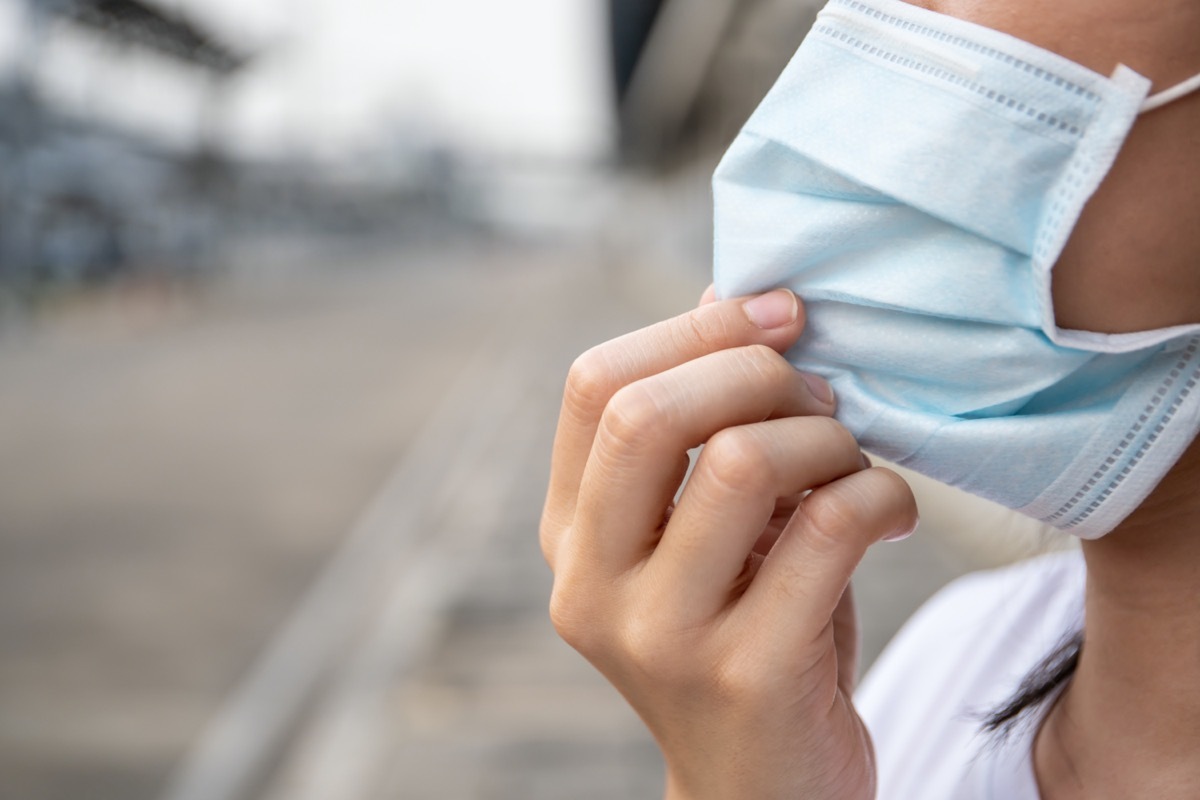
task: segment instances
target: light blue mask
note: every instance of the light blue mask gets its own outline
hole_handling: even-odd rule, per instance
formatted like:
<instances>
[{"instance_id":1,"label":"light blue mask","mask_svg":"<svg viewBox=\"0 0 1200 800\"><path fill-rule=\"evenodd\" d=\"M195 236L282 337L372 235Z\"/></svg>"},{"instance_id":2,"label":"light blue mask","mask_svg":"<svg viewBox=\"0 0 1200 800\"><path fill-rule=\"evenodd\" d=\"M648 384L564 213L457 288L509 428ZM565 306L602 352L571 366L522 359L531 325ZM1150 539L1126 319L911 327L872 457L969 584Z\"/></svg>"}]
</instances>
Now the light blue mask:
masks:
<instances>
[{"instance_id":1,"label":"light blue mask","mask_svg":"<svg viewBox=\"0 0 1200 800\"><path fill-rule=\"evenodd\" d=\"M1088 539L1108 532L1143 501L1200 429L1200 325L1112 335L1059 329L1054 322L1049 275L1084 205L1106 174L1140 109L1160 105L1197 87L1197 78L1145 101L1150 81L1121 65L1110 79L1012 36L910 5L886 0L832 0L781 77L725 156L715 175L715 279L718 296L731 297L785 285L804 298L809 328L789 357L798 368L828 377L839 396L839 418L869 451Z\"/></svg>"}]
</instances>

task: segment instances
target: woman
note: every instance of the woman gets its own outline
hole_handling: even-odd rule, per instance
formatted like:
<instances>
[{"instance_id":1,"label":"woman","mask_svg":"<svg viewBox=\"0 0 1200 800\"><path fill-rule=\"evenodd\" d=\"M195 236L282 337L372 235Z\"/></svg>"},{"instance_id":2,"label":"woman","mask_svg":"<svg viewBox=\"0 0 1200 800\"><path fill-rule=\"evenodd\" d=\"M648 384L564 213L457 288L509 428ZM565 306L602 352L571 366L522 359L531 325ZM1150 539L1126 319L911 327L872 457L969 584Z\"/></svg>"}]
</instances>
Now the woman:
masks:
<instances>
[{"instance_id":1,"label":"woman","mask_svg":"<svg viewBox=\"0 0 1200 800\"><path fill-rule=\"evenodd\" d=\"M558 631L618 688L654 733L666 759L669 797L935 798L939 797L1200 798L1200 445L1194 445L1200 293L1200 156L1200 99L1185 81L1200 69L1200 4L1178 1L1145 12L1130 2L1002 3L835 0L792 64L725 160L717 178L718 288L695 311L606 343L579 357L567 382L541 536L556 581L550 610ZM1044 592L1070 593L1070 564L1024 572L1023 615L1001 615L1015 583L1004 577L961 584L919 616L880 662L864 697L867 724L854 705L856 623L848 579L868 545L912 533L918 510L905 482L861 455L862 444L1081 535L1088 582L1082 594L1082 648L1068 646L1025 686L1009 662L968 658L1021 635ZM1016 699L995 721L1032 709L1034 725L981 776L962 740L963 718L983 726L971 692L984 685ZM1151 422L1117 419L1144 387ZM689 447L707 445L677 502ZM1074 484L1081 460L1095 450L1095 478ZM976 161L955 131L978 131ZM900 282L887 270L920 266ZM1000 775L1008 763L1028 780ZM968 370L958 383L947 367Z\"/></svg>"}]
</instances>

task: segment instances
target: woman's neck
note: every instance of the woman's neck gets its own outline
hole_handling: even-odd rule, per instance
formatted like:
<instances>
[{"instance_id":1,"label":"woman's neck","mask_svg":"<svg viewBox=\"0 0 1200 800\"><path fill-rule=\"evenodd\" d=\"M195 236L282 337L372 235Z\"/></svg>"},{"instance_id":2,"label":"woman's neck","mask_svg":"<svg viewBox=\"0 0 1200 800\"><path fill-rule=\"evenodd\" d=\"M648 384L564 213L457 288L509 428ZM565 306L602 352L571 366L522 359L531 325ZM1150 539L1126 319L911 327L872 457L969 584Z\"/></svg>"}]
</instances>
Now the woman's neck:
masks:
<instances>
[{"instance_id":1,"label":"woman's neck","mask_svg":"<svg viewBox=\"0 0 1200 800\"><path fill-rule=\"evenodd\" d=\"M1143 505L1113 532L1099 540L1083 543L1088 569L1085 640L1076 674L1042 725L1034 749L1034 761L1043 800L1155 797L1163 800L1200 797L1200 674L1200 443L1198 439Z\"/></svg>"}]
</instances>

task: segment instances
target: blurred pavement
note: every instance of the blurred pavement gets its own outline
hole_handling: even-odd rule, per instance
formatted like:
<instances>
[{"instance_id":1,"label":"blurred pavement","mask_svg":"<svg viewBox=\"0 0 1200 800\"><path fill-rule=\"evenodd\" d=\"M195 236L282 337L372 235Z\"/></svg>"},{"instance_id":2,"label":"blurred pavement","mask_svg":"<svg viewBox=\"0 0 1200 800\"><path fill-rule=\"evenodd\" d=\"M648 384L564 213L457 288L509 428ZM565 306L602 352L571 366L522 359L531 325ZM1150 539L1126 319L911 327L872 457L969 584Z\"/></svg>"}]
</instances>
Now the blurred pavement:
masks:
<instances>
[{"instance_id":1,"label":"blurred pavement","mask_svg":"<svg viewBox=\"0 0 1200 800\"><path fill-rule=\"evenodd\" d=\"M704 276L604 255L604 248L559 250L481 243L447 251L317 254L239 272L211 290L183 294L155 288L111 292L70 307L0 343L0 797L51 800L207 800L311 798L601 798L658 796L663 776L655 747L616 693L553 634L545 613L550 581L535 535L562 380L573 357L588 346L691 306ZM920 533L906 543L873 549L856 580L869 660L920 601L952 576L987 561Z\"/></svg>"}]
</instances>

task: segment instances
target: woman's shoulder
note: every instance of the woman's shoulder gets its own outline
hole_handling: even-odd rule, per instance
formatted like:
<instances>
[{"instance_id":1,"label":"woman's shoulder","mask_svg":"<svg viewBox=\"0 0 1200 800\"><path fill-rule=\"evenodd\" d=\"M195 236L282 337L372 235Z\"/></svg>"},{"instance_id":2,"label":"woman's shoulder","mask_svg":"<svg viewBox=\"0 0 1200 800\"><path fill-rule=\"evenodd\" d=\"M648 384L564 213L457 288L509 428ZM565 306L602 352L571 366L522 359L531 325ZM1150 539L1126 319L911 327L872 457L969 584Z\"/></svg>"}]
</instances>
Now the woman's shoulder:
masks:
<instances>
[{"instance_id":1,"label":"woman's shoulder","mask_svg":"<svg viewBox=\"0 0 1200 800\"><path fill-rule=\"evenodd\" d=\"M999 569L969 574L947 585L914 614L880 656L856 696L856 704L875 741L882 798L911 796L967 798L963 784L969 767L988 742L980 732L982 716L1009 697L1025 675L1062 641L1081 626L1085 569L1078 550L1040 557ZM902 786L922 787L919 795L889 794Z\"/></svg>"}]
</instances>

